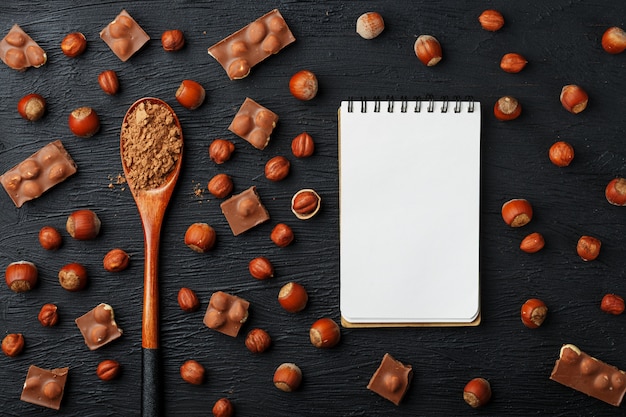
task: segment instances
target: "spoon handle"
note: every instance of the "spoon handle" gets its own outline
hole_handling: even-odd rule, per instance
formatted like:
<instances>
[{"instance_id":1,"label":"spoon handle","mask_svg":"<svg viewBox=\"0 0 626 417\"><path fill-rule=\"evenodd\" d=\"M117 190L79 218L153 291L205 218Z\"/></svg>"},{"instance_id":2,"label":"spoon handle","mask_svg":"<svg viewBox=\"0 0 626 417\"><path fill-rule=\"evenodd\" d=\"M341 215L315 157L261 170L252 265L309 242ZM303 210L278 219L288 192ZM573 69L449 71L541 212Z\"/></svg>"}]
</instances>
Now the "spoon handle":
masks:
<instances>
[{"instance_id":1,"label":"spoon handle","mask_svg":"<svg viewBox=\"0 0 626 417\"><path fill-rule=\"evenodd\" d=\"M143 348L142 353L143 379L142 383L143 387L142 394L142 417L157 417L161 415L161 405L160 401L162 392L162 382L159 349Z\"/></svg>"}]
</instances>

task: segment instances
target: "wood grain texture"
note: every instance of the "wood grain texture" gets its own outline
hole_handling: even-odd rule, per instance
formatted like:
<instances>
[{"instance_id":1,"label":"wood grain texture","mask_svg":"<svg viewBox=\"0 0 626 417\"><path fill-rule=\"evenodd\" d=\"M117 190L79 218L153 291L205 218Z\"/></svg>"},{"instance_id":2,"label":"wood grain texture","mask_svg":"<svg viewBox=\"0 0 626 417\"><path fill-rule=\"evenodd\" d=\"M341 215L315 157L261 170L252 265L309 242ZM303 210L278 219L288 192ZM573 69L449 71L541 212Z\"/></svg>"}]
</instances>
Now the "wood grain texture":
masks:
<instances>
[{"instance_id":1,"label":"wood grain texture","mask_svg":"<svg viewBox=\"0 0 626 417\"><path fill-rule=\"evenodd\" d=\"M128 188L115 182L122 169L119 154L119 133L124 113L136 99L150 95L164 99L176 110L183 127L186 147L183 169L163 224L160 261L161 331L165 416L208 416L213 403L224 395L233 401L238 416L371 416L540 415L615 416L623 412L547 379L562 343L574 343L591 355L625 370L626 322L624 316L611 317L599 310L600 298L609 291L624 295L624 211L605 202L604 187L614 176L626 176L623 120L625 55L611 56L600 49L601 34L610 26L625 26L626 2L556 0L548 2L312 1L243 2L219 1L82 1L16 1L0 6L0 35L17 23L49 53L46 66L18 73L0 64L0 172L4 172L52 140L61 139L79 166L78 174L18 210L6 195L0 195L0 266L22 258L38 264L41 284L27 295L0 289L0 332L23 332L28 346L19 358L0 357L0 407L2 416L136 416L140 414L141 324L143 281L143 236L139 216ZM475 328L343 329L341 345L329 350L317 350L308 341L308 327L323 315L339 320L337 113L340 101L349 97L423 96L427 94L472 96L483 104L481 227L481 266L482 324ZM275 7L281 11L298 41L253 69L249 78L231 82L206 48ZM240 236L233 237L215 199L204 190L209 179L219 171L232 175L237 193L255 184L272 220ZM60 413L42 409L18 400L29 364L48 368L70 366L69 380ZM267 149L256 150L226 130L234 114L247 95L277 113L281 117ZM221 289L251 301L250 319L237 339L206 329L201 319L211 294ZM95 209L103 222L101 236L94 241L76 242L64 232L64 246L55 253L46 252L36 243L39 228L49 224L63 230L67 215L77 208ZM386 352L415 368L413 384L403 403L397 407L364 388ZM119 61L97 35L124 7L153 39L125 64ZM102 301L112 305L124 336L93 353L86 348L73 320ZM72 137L66 122L71 109L90 105L101 115L102 131L89 140ZM501 203L517 196L532 201L536 218L522 230L506 228L500 216ZM217 230L217 247L201 256L184 246L183 237L188 224L205 220ZM309 289L310 303L305 311L293 315L280 310L276 297L282 284L295 279ZM287 87L290 76L304 67L314 71L320 80L320 95L306 104L292 98ZM494 392L492 403L476 413L461 400L464 383L477 375L490 379ZM306 222L295 219L288 206L292 194L302 188L314 188L322 197L322 211ZM92 281L83 293L68 293L59 286L56 274L63 264L78 261L87 266ZM413 54L413 41L422 33L438 36L445 56L438 66L425 69ZM207 90L207 102L194 112L182 109L173 98L177 87L185 77L201 82ZM287 361L299 364L305 376L300 390L288 395L272 386L274 368ZM543 298L551 311L543 327L532 331L521 326L519 306L529 297ZM568 114L557 101L562 85L580 83L590 94L589 108L579 115ZM48 99L48 114L35 124L22 120L15 109L19 98L36 91ZM372 9L382 13L387 28L379 38L366 42L354 30L357 16ZM489 108L504 94L516 96L524 106L521 118L510 123L496 122ZM264 162L279 153L292 159L292 172L285 181L270 184L263 176ZM577 152L573 164L565 169L550 165L547 148L558 139L570 141ZM254 356L244 347L243 336L252 327L263 327L274 339L270 351ZM73 60L62 55L59 45L64 35L72 31L82 31L90 42L84 55ZM604 242L597 261L583 263L575 253L575 242L581 234L595 235ZM131 268L115 275L102 270L102 257L113 247L123 247L131 256ZM237 146L232 159L219 167L208 159L207 146L217 137L232 139ZM179 377L179 365L193 357L207 368L207 382L201 386L190 386ZM317 149L310 159L296 160L290 153L290 140L304 130L313 135ZM502 11L507 25L497 34L481 30L476 19L481 10L494 7ZM257 256L267 256L275 266L276 278L261 282L249 277L247 262ZM159 44L162 31L174 28L184 29L188 45L178 53L165 53ZM269 241L270 230L279 221L293 226L297 241L282 250ZM195 289L204 306L196 313L183 313L175 298L181 285ZM121 378L105 384L94 376L97 363L108 358L122 362ZM121 92L112 98L98 90L97 75L106 68L118 71ZM518 51L530 61L520 74L506 74L497 67L501 55ZM542 231L547 241L544 251L530 256L519 251L519 241L529 232ZM59 326L45 329L36 321L40 306L51 301L59 305ZM376 243L376 218L363 227L364 237ZM375 189L363 201L377 197Z\"/></svg>"}]
</instances>

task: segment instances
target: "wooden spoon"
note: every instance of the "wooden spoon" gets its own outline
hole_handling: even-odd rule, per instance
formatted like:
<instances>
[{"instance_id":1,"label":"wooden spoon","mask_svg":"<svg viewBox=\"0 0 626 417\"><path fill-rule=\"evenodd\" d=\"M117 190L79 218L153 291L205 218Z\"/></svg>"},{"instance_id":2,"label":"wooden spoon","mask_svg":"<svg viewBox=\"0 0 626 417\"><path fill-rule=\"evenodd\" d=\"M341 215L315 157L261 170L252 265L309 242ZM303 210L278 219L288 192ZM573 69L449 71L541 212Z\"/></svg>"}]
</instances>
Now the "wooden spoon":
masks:
<instances>
[{"instance_id":1,"label":"wooden spoon","mask_svg":"<svg viewBox=\"0 0 626 417\"><path fill-rule=\"evenodd\" d=\"M180 173L182 158L182 146L175 165L160 186L152 188L138 188L131 174L132 169L126 163L124 157L124 150L125 142L121 134L120 145L123 170L140 215L144 233L145 262L144 271L144 287L142 325L142 417L152 417L160 415L161 379L161 374L159 356L159 304L158 267L159 249L161 228L165 212ZM139 104L148 102L160 105L171 112L175 123L181 133L180 138L182 142L182 131L179 120L170 106L160 99L148 97L140 99L131 105L124 118L123 125L127 122L128 117Z\"/></svg>"}]
</instances>

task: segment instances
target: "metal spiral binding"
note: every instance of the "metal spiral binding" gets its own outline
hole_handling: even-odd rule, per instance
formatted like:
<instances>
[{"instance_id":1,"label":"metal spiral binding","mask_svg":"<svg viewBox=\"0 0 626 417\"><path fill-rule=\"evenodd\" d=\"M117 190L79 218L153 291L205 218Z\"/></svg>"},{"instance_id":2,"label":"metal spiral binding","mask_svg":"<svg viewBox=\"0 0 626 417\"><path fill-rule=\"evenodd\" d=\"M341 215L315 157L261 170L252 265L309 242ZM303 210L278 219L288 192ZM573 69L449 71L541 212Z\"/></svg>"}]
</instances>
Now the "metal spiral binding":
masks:
<instances>
[{"instance_id":1,"label":"metal spiral binding","mask_svg":"<svg viewBox=\"0 0 626 417\"><path fill-rule=\"evenodd\" d=\"M413 113L420 113L422 110L422 103L425 103L427 112L431 113L435 111L435 103L440 100L442 103L440 110L441 113L448 113L450 109L450 105L451 101L455 104L452 108L454 113L461 113L463 101L468 103L467 113L473 113L475 110L475 104L472 96L467 96L463 99L457 95L450 100L447 96L443 96L438 100L432 95L427 95L423 100L420 96L416 96L410 101L407 96L401 96L400 100L395 100L393 96L387 96L384 101L380 97L376 96L371 101L364 98L359 99L360 103L360 113L368 113L367 102L374 102L373 112L380 113L382 108L381 106L383 101L387 102L386 111L392 114L396 109L396 103L399 103L401 113L407 113L409 110L409 104L414 102ZM353 112L355 99L351 97L348 100L348 112Z\"/></svg>"}]
</instances>

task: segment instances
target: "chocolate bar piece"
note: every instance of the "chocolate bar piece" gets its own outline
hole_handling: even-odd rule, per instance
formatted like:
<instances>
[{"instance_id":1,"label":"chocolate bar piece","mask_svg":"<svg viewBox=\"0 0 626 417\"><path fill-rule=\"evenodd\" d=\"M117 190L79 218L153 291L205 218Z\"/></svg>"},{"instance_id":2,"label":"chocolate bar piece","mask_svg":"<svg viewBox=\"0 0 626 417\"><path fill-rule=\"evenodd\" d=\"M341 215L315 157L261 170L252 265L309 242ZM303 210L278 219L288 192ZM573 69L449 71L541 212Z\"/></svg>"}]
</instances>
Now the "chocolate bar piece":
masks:
<instances>
[{"instance_id":1,"label":"chocolate bar piece","mask_svg":"<svg viewBox=\"0 0 626 417\"><path fill-rule=\"evenodd\" d=\"M411 365L405 365L395 359L387 352L383 358L379 367L373 375L368 384L367 388L398 406L408 390L413 374Z\"/></svg>"},{"instance_id":2,"label":"chocolate bar piece","mask_svg":"<svg viewBox=\"0 0 626 417\"><path fill-rule=\"evenodd\" d=\"M559 357L551 374L550 379L614 406L620 406L626 390L626 373L583 352L573 344L564 344L561 349Z\"/></svg>"},{"instance_id":3,"label":"chocolate bar piece","mask_svg":"<svg viewBox=\"0 0 626 417\"><path fill-rule=\"evenodd\" d=\"M295 38L278 10L274 9L231 35L208 48L208 53L220 63L231 80L244 78L249 74L252 67L281 50L286 46L294 42Z\"/></svg>"},{"instance_id":4,"label":"chocolate bar piece","mask_svg":"<svg viewBox=\"0 0 626 417\"><path fill-rule=\"evenodd\" d=\"M14 24L5 37L0 42L0 58L9 67L16 70L23 71L30 67L39 67L43 65L47 62L47 54L19 25Z\"/></svg>"},{"instance_id":5,"label":"chocolate bar piece","mask_svg":"<svg viewBox=\"0 0 626 417\"><path fill-rule=\"evenodd\" d=\"M204 324L210 328L232 337L236 337L240 329L247 319L248 315L249 302L239 297L220 291L213 293L211 298L203 320Z\"/></svg>"},{"instance_id":6,"label":"chocolate bar piece","mask_svg":"<svg viewBox=\"0 0 626 417\"><path fill-rule=\"evenodd\" d=\"M63 396L69 368L61 368L49 370L43 369L31 364L28 371L21 395L21 400L29 403L57 410L59 410Z\"/></svg>"},{"instance_id":7,"label":"chocolate bar piece","mask_svg":"<svg viewBox=\"0 0 626 417\"><path fill-rule=\"evenodd\" d=\"M226 218L233 233L236 236L270 219L269 214L263 205L256 191L256 187L252 186L241 193L231 197L220 205L222 212Z\"/></svg>"},{"instance_id":8,"label":"chocolate bar piece","mask_svg":"<svg viewBox=\"0 0 626 417\"><path fill-rule=\"evenodd\" d=\"M76 323L84 338L86 344L90 350L95 350L116 339L122 335L122 331L115 322L113 309L109 304L101 303L93 309L75 320Z\"/></svg>"},{"instance_id":9,"label":"chocolate bar piece","mask_svg":"<svg viewBox=\"0 0 626 417\"><path fill-rule=\"evenodd\" d=\"M26 159L0 176L0 182L17 207L21 207L26 202L38 197L52 187L63 181L77 171L77 166L69 154L64 148L61 141L57 140L48 144Z\"/></svg>"},{"instance_id":10,"label":"chocolate bar piece","mask_svg":"<svg viewBox=\"0 0 626 417\"><path fill-rule=\"evenodd\" d=\"M262 150L268 145L271 134L276 126L279 117L273 112L259 104L250 98L246 98L228 128L229 130L247 141L256 148Z\"/></svg>"},{"instance_id":11,"label":"chocolate bar piece","mask_svg":"<svg viewBox=\"0 0 626 417\"><path fill-rule=\"evenodd\" d=\"M100 37L110 48L119 59L124 62L126 61L147 43L150 37L130 15L126 10L122 10L113 21L108 24L100 33Z\"/></svg>"}]
</instances>

